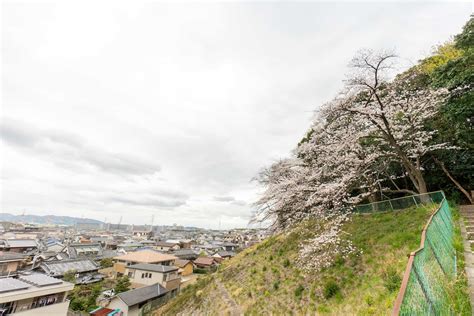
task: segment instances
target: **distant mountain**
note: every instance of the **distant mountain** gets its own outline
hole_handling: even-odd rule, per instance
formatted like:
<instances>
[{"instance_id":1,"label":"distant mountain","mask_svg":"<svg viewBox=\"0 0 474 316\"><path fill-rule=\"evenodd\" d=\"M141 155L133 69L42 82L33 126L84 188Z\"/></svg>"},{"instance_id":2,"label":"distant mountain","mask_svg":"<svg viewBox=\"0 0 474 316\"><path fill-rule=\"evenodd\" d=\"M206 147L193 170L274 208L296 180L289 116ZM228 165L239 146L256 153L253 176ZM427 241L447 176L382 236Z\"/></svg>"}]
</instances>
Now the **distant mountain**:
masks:
<instances>
[{"instance_id":1,"label":"distant mountain","mask_svg":"<svg viewBox=\"0 0 474 316\"><path fill-rule=\"evenodd\" d=\"M28 223L45 224L70 225L71 226L77 223L85 223L89 224L91 223L98 224L102 224L103 222L98 220L86 218L81 218L66 216L44 215L45 216L33 215L15 215L8 213L0 213L0 221L19 222Z\"/></svg>"}]
</instances>

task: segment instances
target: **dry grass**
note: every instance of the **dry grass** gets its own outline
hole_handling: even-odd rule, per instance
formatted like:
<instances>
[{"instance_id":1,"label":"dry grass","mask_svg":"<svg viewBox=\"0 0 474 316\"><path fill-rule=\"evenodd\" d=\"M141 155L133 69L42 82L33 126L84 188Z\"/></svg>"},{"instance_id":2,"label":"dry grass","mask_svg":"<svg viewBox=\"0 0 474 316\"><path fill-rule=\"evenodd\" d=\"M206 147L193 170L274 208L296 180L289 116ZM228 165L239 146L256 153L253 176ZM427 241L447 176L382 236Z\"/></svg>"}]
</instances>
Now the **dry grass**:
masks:
<instances>
[{"instance_id":1,"label":"dry grass","mask_svg":"<svg viewBox=\"0 0 474 316\"><path fill-rule=\"evenodd\" d=\"M196 285L189 291L180 295L166 308L167 314L188 313L211 315L221 314L225 309L218 297L213 296L214 289L213 278L218 278L247 315L325 314L330 315L386 315L390 313L400 285L402 276L407 263L407 254L418 248L423 227L435 206L427 206L399 211L369 215L356 215L343 228L345 238L350 239L362 253L345 259L337 258L333 265L317 273L305 273L295 265L300 243L317 234L318 223L310 220L288 233L272 237L259 244L244 251L226 263L204 284ZM202 298L210 295L209 299Z\"/></svg>"}]
</instances>

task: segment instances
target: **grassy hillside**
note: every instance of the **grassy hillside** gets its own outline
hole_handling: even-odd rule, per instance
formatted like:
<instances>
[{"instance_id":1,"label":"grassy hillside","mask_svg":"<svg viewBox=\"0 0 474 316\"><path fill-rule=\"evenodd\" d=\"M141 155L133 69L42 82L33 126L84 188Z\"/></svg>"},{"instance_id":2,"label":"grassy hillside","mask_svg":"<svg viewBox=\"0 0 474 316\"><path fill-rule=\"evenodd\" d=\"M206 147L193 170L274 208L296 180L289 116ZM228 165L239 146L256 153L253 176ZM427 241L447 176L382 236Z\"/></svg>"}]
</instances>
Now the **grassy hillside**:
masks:
<instances>
[{"instance_id":1,"label":"grassy hillside","mask_svg":"<svg viewBox=\"0 0 474 316\"><path fill-rule=\"evenodd\" d=\"M205 314L209 315L238 313L243 312L247 315L282 314L380 315L389 315L396 297L407 262L407 254L418 248L422 230L434 208L429 206L393 212L368 215L355 215L343 228L344 234L361 252L346 259L338 258L332 266L318 273L304 272L296 267L295 262L301 242L314 236L318 222L307 222L288 233L272 237L261 243L244 251L220 267L218 272L202 279L196 284L183 290L181 294L164 308L163 313L173 315Z\"/></svg>"}]
</instances>

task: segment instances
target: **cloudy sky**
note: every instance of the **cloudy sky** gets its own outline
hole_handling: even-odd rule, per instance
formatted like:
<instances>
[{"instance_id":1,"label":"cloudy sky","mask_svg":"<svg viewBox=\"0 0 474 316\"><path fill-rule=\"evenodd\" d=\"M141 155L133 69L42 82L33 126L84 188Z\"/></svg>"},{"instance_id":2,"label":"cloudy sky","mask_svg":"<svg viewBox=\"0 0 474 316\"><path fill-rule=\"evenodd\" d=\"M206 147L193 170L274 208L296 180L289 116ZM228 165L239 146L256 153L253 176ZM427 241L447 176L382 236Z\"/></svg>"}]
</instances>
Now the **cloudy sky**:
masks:
<instances>
[{"instance_id":1,"label":"cloudy sky","mask_svg":"<svg viewBox=\"0 0 474 316\"><path fill-rule=\"evenodd\" d=\"M261 168L290 153L309 125L313 110L333 96L341 88L348 61L359 48L396 49L403 65L410 65L429 53L434 45L441 43L460 31L472 11L471 3L406 3L402 4L350 3L181 3L170 4L147 1L111 2L89 1L38 2L2 1L2 29L1 188L1 212L67 215L117 222L140 224L149 223L154 213L155 224L178 224L218 228L241 227L247 225L259 188L250 180Z\"/></svg>"}]
</instances>

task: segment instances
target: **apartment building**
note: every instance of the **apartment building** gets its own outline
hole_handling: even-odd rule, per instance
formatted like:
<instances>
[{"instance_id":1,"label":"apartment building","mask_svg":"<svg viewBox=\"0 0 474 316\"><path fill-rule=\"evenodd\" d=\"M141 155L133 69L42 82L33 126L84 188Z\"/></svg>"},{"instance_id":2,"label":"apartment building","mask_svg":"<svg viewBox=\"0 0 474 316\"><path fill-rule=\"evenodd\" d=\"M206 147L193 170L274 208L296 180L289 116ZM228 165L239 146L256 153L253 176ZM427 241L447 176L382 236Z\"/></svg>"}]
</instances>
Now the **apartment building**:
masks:
<instances>
[{"instance_id":1,"label":"apartment building","mask_svg":"<svg viewBox=\"0 0 474 316\"><path fill-rule=\"evenodd\" d=\"M15 278L10 277L6 278L0 278L0 315L9 315L28 316L45 315L66 316L68 311L69 301L66 299L68 292L74 288L74 284L57 279L43 274L35 273L36 274L22 275Z\"/></svg>"}]
</instances>

